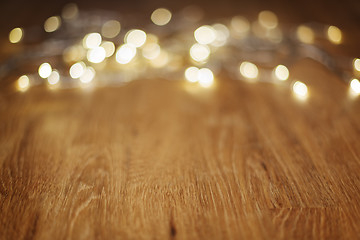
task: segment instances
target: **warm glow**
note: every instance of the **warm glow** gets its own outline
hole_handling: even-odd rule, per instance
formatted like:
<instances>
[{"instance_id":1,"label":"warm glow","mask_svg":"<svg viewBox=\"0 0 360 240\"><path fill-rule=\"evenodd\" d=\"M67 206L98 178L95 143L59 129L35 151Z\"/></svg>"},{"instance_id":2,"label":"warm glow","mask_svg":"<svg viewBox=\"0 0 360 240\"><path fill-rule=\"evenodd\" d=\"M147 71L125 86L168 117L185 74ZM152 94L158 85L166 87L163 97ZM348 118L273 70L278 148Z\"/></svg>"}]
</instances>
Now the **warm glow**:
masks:
<instances>
[{"instance_id":1,"label":"warm glow","mask_svg":"<svg viewBox=\"0 0 360 240\"><path fill-rule=\"evenodd\" d=\"M360 81L358 79L354 79L350 82L350 86L353 92L357 94L360 94Z\"/></svg>"},{"instance_id":2,"label":"warm glow","mask_svg":"<svg viewBox=\"0 0 360 240\"><path fill-rule=\"evenodd\" d=\"M110 21L105 22L101 29L101 35L107 38L113 38L117 36L120 33L121 29L121 25L119 21L114 20L110 20Z\"/></svg>"},{"instance_id":3,"label":"warm glow","mask_svg":"<svg viewBox=\"0 0 360 240\"><path fill-rule=\"evenodd\" d=\"M120 63L121 64L125 64L129 63L135 56L136 54L136 49L133 45L129 44L124 44L117 50L116 55L116 61Z\"/></svg>"},{"instance_id":4,"label":"warm glow","mask_svg":"<svg viewBox=\"0 0 360 240\"><path fill-rule=\"evenodd\" d=\"M105 56L108 57L112 56L114 54L115 50L115 46L113 42L107 41L105 41L100 45L103 49L104 47L105 52Z\"/></svg>"},{"instance_id":5,"label":"warm glow","mask_svg":"<svg viewBox=\"0 0 360 240\"><path fill-rule=\"evenodd\" d=\"M252 63L248 62L242 62L240 66L240 73L246 78L250 79L254 79L258 77L258 69L256 65Z\"/></svg>"},{"instance_id":6,"label":"warm glow","mask_svg":"<svg viewBox=\"0 0 360 240\"><path fill-rule=\"evenodd\" d=\"M198 81L201 86L206 88L210 87L213 83L214 82L214 78L213 74L211 70L207 68L203 68L198 71Z\"/></svg>"},{"instance_id":7,"label":"warm glow","mask_svg":"<svg viewBox=\"0 0 360 240\"><path fill-rule=\"evenodd\" d=\"M130 44L136 47L141 47L146 41L146 34L144 31L137 29L133 29L135 30L131 30L126 34L125 39L125 43Z\"/></svg>"},{"instance_id":8,"label":"warm glow","mask_svg":"<svg viewBox=\"0 0 360 240\"><path fill-rule=\"evenodd\" d=\"M49 81L47 82L51 85L54 85L58 83L60 79L60 75L59 75L58 71L54 70L50 75L47 80Z\"/></svg>"},{"instance_id":9,"label":"warm glow","mask_svg":"<svg viewBox=\"0 0 360 240\"><path fill-rule=\"evenodd\" d=\"M82 75L80 77L80 81L83 83L90 83L94 78L96 73L94 69L91 67L87 67L84 71Z\"/></svg>"},{"instance_id":10,"label":"warm glow","mask_svg":"<svg viewBox=\"0 0 360 240\"><path fill-rule=\"evenodd\" d=\"M357 71L360 71L360 59L359 58L355 58L353 62L354 69Z\"/></svg>"},{"instance_id":11,"label":"warm glow","mask_svg":"<svg viewBox=\"0 0 360 240\"><path fill-rule=\"evenodd\" d=\"M307 95L308 91L308 90L307 86L303 83L299 81L296 81L293 86L293 91L297 96L301 97L305 97Z\"/></svg>"},{"instance_id":12,"label":"warm glow","mask_svg":"<svg viewBox=\"0 0 360 240\"><path fill-rule=\"evenodd\" d=\"M78 9L77 5L73 3L70 3L66 5L65 6L62 11L62 17L67 20L70 20L76 18L78 15Z\"/></svg>"},{"instance_id":13,"label":"warm glow","mask_svg":"<svg viewBox=\"0 0 360 240\"><path fill-rule=\"evenodd\" d=\"M161 50L159 45L155 43L150 43L145 45L142 50L142 55L147 59L151 60L157 58L160 54Z\"/></svg>"},{"instance_id":14,"label":"warm glow","mask_svg":"<svg viewBox=\"0 0 360 240\"><path fill-rule=\"evenodd\" d=\"M198 80L198 75L199 69L196 67L190 67L185 70L185 77L187 81L192 82L197 82Z\"/></svg>"},{"instance_id":15,"label":"warm glow","mask_svg":"<svg viewBox=\"0 0 360 240\"><path fill-rule=\"evenodd\" d=\"M297 29L297 36L300 41L304 43L310 44L314 42L315 36L315 34L313 30L309 27L301 25Z\"/></svg>"},{"instance_id":16,"label":"warm glow","mask_svg":"<svg viewBox=\"0 0 360 240\"><path fill-rule=\"evenodd\" d=\"M263 11L259 13L258 20L261 26L268 29L273 29L277 27L278 23L278 19L276 15L273 12L269 11Z\"/></svg>"},{"instance_id":17,"label":"warm glow","mask_svg":"<svg viewBox=\"0 0 360 240\"><path fill-rule=\"evenodd\" d=\"M83 40L83 46L88 49L91 49L100 46L102 39L101 35L98 33L90 33L86 35Z\"/></svg>"},{"instance_id":18,"label":"warm glow","mask_svg":"<svg viewBox=\"0 0 360 240\"><path fill-rule=\"evenodd\" d=\"M210 48L206 45L204 45L196 43L190 48L190 54L191 58L195 60L195 61L202 62L208 59L208 58L210 54Z\"/></svg>"},{"instance_id":19,"label":"warm glow","mask_svg":"<svg viewBox=\"0 0 360 240\"><path fill-rule=\"evenodd\" d=\"M45 21L44 26L44 30L47 32L53 32L57 30L61 25L61 20L59 16L53 16L49 18Z\"/></svg>"},{"instance_id":20,"label":"warm glow","mask_svg":"<svg viewBox=\"0 0 360 240\"><path fill-rule=\"evenodd\" d=\"M169 57L167 52L165 51L161 51L159 55L150 62L152 66L157 68L164 67L169 61Z\"/></svg>"},{"instance_id":21,"label":"warm glow","mask_svg":"<svg viewBox=\"0 0 360 240\"><path fill-rule=\"evenodd\" d=\"M172 16L171 12L167 9L163 8L158 8L160 9L157 9L152 13L151 18L152 22L157 25L161 26L166 25L170 21Z\"/></svg>"},{"instance_id":22,"label":"warm glow","mask_svg":"<svg viewBox=\"0 0 360 240\"><path fill-rule=\"evenodd\" d=\"M105 49L102 47L96 47L89 50L87 56L88 61L94 63L99 63L103 61L105 59L106 55Z\"/></svg>"},{"instance_id":23,"label":"warm glow","mask_svg":"<svg viewBox=\"0 0 360 240\"><path fill-rule=\"evenodd\" d=\"M9 41L12 43L17 43L21 41L23 37L23 29L21 28L14 28L9 34Z\"/></svg>"},{"instance_id":24,"label":"warm glow","mask_svg":"<svg viewBox=\"0 0 360 240\"><path fill-rule=\"evenodd\" d=\"M340 29L338 27L334 26L330 26L327 31L327 35L329 40L333 43L336 44L340 44L342 40L342 33Z\"/></svg>"},{"instance_id":25,"label":"warm glow","mask_svg":"<svg viewBox=\"0 0 360 240\"><path fill-rule=\"evenodd\" d=\"M73 45L75 46L71 46L65 49L63 53L63 58L65 62L69 63L76 62L82 60L85 56L86 52L84 48L82 46L78 45Z\"/></svg>"},{"instance_id":26,"label":"warm glow","mask_svg":"<svg viewBox=\"0 0 360 240\"><path fill-rule=\"evenodd\" d=\"M288 79L289 77L289 71L287 67L283 65L278 65L274 70L274 74L276 78L282 81L284 81Z\"/></svg>"},{"instance_id":27,"label":"warm glow","mask_svg":"<svg viewBox=\"0 0 360 240\"><path fill-rule=\"evenodd\" d=\"M49 77L52 71L52 68L50 64L48 63L44 63L42 64L41 64L38 70L39 75L41 78L45 78Z\"/></svg>"},{"instance_id":28,"label":"warm glow","mask_svg":"<svg viewBox=\"0 0 360 240\"><path fill-rule=\"evenodd\" d=\"M216 36L215 41L214 41L211 43L212 45L218 47L223 46L226 44L228 37L229 39L230 34L229 30L225 25L217 23L211 26L215 29Z\"/></svg>"},{"instance_id":29,"label":"warm glow","mask_svg":"<svg viewBox=\"0 0 360 240\"><path fill-rule=\"evenodd\" d=\"M29 87L30 83L29 78L27 75L22 75L22 76L18 78L17 82L17 86L19 90L25 90Z\"/></svg>"},{"instance_id":30,"label":"warm glow","mask_svg":"<svg viewBox=\"0 0 360 240\"><path fill-rule=\"evenodd\" d=\"M210 26L206 25L204 26L202 26L195 30L194 35L195 38L198 43L203 44L209 44L213 42L216 38L216 32L214 28Z\"/></svg>"},{"instance_id":31,"label":"warm glow","mask_svg":"<svg viewBox=\"0 0 360 240\"><path fill-rule=\"evenodd\" d=\"M250 25L249 21L245 18L240 16L236 16L231 19L231 29L232 29L235 36L236 37L240 38L245 37L248 33L250 29Z\"/></svg>"},{"instance_id":32,"label":"warm glow","mask_svg":"<svg viewBox=\"0 0 360 240\"><path fill-rule=\"evenodd\" d=\"M83 74L86 67L86 66L83 62L79 62L74 64L70 67L70 71L69 72L71 77L75 79L78 78L80 78Z\"/></svg>"}]
</instances>

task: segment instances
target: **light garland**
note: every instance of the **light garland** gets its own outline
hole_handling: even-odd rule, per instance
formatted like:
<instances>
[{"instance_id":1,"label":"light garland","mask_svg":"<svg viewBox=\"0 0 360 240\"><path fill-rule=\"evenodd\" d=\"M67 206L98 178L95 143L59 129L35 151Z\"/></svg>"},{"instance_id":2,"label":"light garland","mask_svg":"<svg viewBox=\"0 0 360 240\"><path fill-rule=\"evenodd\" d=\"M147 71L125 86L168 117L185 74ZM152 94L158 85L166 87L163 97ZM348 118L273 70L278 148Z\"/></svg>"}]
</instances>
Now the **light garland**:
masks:
<instances>
[{"instance_id":1,"label":"light garland","mask_svg":"<svg viewBox=\"0 0 360 240\"><path fill-rule=\"evenodd\" d=\"M260 11L257 20L251 23L243 16L236 16L211 25L201 25L193 9L186 8L182 13L174 14L164 8L155 9L150 17L147 27L126 29L125 25L120 23L121 17L112 13L79 11L75 4L68 4L64 8L61 16L51 16L44 22L44 30L47 35L36 44L27 44L27 36L37 37L30 29L14 28L9 35L9 41L14 44L22 44L25 50L12 58L0 68L0 77L9 74L13 69L18 69L28 61L39 62L38 74L32 73L20 76L16 84L18 90L25 91L34 85L45 83L52 88L65 88L92 85L97 86L120 84L139 79L159 77L169 79L184 80L192 84L197 84L201 87L209 89L216 80L217 73L224 72L233 79L252 81L283 82L291 79L291 75L288 66L299 59L307 57L317 60L334 72L342 72L341 77L355 95L360 95L360 82L356 78L360 72L360 59L335 58L314 43L321 37L336 45L341 43L344 37L339 27L316 24L299 25L296 29L280 30L277 16L271 11ZM308 87L302 82L292 79L291 89L298 97L307 97ZM347 62L353 65L346 66Z\"/></svg>"}]
</instances>

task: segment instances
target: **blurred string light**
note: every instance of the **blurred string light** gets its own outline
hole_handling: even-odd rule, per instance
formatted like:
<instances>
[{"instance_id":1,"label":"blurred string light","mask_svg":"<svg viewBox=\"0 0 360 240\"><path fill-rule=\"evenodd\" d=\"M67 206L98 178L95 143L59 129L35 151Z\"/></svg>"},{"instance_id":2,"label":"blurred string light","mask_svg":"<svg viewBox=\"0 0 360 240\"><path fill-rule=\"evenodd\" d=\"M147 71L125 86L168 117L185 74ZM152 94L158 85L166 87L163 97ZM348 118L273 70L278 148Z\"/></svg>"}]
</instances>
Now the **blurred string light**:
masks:
<instances>
[{"instance_id":1,"label":"blurred string light","mask_svg":"<svg viewBox=\"0 0 360 240\"><path fill-rule=\"evenodd\" d=\"M76 4L70 3L65 6L60 16L50 16L44 23L44 29L48 34L57 30L57 34L49 34L44 41L28 46L24 38L24 29L18 27L11 30L9 34L9 41L25 47L35 53L30 55L24 53L17 58L17 62L32 60L43 62L38 69L38 75L34 74L22 75L17 81L17 89L24 91L32 85L44 81L50 86L64 87L69 86L80 86L75 83L86 84L96 82L96 78L101 78L101 83L124 82L143 77L166 76L170 79L177 78L182 69L186 81L204 88L214 86L217 73L225 71L232 77L241 80L282 82L290 87L295 95L301 97L308 96L308 89L305 83L298 81L291 84L288 65L301 58L309 57L319 61L335 71L345 65L321 48L322 39L326 39L333 44L342 44L344 37L341 28L334 26L321 26L312 23L283 29L276 14L268 10L261 11L255 21L251 22L243 16L234 16L220 21L203 25L199 24L203 14L202 8L188 7L178 14L174 14L166 8L155 9L148 20L148 26L142 26L144 30L128 27L134 25L125 18L121 25L117 13L91 12L80 12ZM353 58L349 69L343 69L347 76L351 74L355 75L348 83L352 92L359 94L360 90L358 78L360 71L360 58ZM55 42L59 44L50 51L46 48ZM171 27L155 28L154 24L158 26L165 26L171 22ZM48 62L51 57L53 63L56 71ZM31 35L33 30L30 28L25 30ZM5 66L10 68L12 64L10 60ZM158 35L146 31L155 30ZM327 64L333 62L334 66Z\"/></svg>"}]
</instances>

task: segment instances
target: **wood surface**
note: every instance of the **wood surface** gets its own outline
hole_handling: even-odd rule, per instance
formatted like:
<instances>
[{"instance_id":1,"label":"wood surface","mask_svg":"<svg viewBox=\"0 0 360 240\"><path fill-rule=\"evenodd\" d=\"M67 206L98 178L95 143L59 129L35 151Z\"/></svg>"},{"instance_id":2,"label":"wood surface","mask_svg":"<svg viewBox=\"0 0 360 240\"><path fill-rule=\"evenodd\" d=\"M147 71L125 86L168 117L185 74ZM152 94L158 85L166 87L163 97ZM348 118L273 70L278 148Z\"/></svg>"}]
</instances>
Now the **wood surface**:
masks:
<instances>
[{"instance_id":1,"label":"wood surface","mask_svg":"<svg viewBox=\"0 0 360 240\"><path fill-rule=\"evenodd\" d=\"M348 86L321 65L308 59L295 64L291 69L292 78L304 81L309 86L309 96L305 101L293 97L288 84L250 83L231 80L221 75L213 88L204 91L177 81L157 79L136 81L122 87L50 91L43 87L35 87L25 92L14 92L4 87L0 91L0 239L360 239L360 97L354 98L349 95Z\"/></svg>"}]
</instances>

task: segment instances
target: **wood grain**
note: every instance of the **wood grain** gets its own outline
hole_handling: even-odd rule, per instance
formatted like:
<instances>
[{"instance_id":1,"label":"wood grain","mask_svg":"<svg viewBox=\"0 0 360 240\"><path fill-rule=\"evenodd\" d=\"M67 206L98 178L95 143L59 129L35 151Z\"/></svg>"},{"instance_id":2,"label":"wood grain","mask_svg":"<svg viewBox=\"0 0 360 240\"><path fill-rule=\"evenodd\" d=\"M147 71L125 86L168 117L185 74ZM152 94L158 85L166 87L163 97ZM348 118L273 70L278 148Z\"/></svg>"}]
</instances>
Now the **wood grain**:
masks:
<instances>
[{"instance_id":1,"label":"wood grain","mask_svg":"<svg viewBox=\"0 0 360 240\"><path fill-rule=\"evenodd\" d=\"M360 239L360 98L355 99L348 96L348 87L320 65L307 59L296 64L291 70L292 75L308 84L310 92L309 98L303 102L293 97L287 85L273 85L265 83L250 83L227 80L226 76L218 77L216 86L209 90L199 91L176 81L156 80L141 80L122 87L91 90L70 90L50 91L42 87L33 88L26 92L11 94L3 89L0 98L0 239Z\"/></svg>"}]
</instances>

